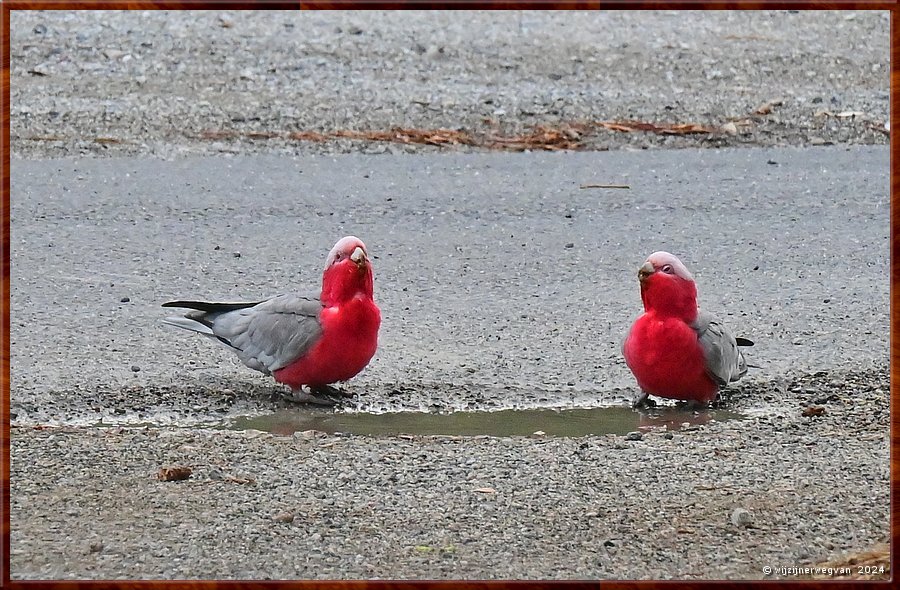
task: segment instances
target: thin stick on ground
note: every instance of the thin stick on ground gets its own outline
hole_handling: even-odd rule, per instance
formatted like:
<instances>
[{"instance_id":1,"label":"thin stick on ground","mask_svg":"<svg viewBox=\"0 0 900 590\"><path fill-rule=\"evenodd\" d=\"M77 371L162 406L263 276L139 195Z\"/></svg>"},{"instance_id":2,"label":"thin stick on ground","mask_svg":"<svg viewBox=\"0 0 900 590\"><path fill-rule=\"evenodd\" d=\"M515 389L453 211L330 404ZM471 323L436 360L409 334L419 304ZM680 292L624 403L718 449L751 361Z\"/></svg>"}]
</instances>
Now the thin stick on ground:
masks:
<instances>
[{"instance_id":1,"label":"thin stick on ground","mask_svg":"<svg viewBox=\"0 0 900 590\"><path fill-rule=\"evenodd\" d=\"M631 189L630 185L620 184L583 184L578 188L583 189L595 188L612 189Z\"/></svg>"}]
</instances>

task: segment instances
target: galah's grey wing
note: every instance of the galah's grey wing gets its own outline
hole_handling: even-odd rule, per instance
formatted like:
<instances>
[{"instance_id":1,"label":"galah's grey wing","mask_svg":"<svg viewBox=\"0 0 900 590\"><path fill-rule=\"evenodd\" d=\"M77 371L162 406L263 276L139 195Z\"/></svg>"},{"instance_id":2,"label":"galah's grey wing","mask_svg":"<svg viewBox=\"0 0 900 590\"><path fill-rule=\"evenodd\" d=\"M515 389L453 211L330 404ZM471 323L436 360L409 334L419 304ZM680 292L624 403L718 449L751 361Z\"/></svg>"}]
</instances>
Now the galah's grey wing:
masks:
<instances>
[{"instance_id":1,"label":"galah's grey wing","mask_svg":"<svg viewBox=\"0 0 900 590\"><path fill-rule=\"evenodd\" d=\"M705 357L707 371L720 387L741 378L747 371L747 365L743 355L740 351L735 336L716 317L709 313L700 310L697 319L692 326L697 333Z\"/></svg>"},{"instance_id":2,"label":"galah's grey wing","mask_svg":"<svg viewBox=\"0 0 900 590\"><path fill-rule=\"evenodd\" d=\"M180 301L168 303L163 306L191 308L197 310L187 314L182 318L166 318L167 323L198 332L218 340L234 351L243 363L250 368L269 374L286 366L306 353L322 335L322 329L318 318L323 306L318 299L289 294L284 294L260 302L250 303L216 303Z\"/></svg>"}]
</instances>

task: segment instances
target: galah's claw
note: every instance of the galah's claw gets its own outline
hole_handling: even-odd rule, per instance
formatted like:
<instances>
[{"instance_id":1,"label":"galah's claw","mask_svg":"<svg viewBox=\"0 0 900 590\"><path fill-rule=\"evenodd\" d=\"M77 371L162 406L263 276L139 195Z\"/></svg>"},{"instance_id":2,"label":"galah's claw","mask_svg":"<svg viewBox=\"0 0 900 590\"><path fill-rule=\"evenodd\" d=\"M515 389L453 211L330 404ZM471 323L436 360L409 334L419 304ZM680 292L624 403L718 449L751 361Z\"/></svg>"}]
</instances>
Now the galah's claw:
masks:
<instances>
[{"instance_id":1,"label":"galah's claw","mask_svg":"<svg viewBox=\"0 0 900 590\"><path fill-rule=\"evenodd\" d=\"M717 409L724 408L727 404L722 392L717 392L716 396L713 400L709 402L709 407L713 409Z\"/></svg>"},{"instance_id":2,"label":"galah's claw","mask_svg":"<svg viewBox=\"0 0 900 590\"><path fill-rule=\"evenodd\" d=\"M294 403L308 403L326 406L332 406L336 402L328 397L316 395L313 391L313 393L307 392L302 389L298 389L284 394L284 399Z\"/></svg>"},{"instance_id":3,"label":"galah's claw","mask_svg":"<svg viewBox=\"0 0 900 590\"><path fill-rule=\"evenodd\" d=\"M310 387L311 392L315 395L320 395L338 398L348 398L353 397L354 394L328 385L319 385L321 386Z\"/></svg>"},{"instance_id":4,"label":"galah's claw","mask_svg":"<svg viewBox=\"0 0 900 590\"><path fill-rule=\"evenodd\" d=\"M649 395L650 394L642 390L639 395L634 398L632 402L632 409L644 409L656 407L656 402L650 399Z\"/></svg>"}]
</instances>

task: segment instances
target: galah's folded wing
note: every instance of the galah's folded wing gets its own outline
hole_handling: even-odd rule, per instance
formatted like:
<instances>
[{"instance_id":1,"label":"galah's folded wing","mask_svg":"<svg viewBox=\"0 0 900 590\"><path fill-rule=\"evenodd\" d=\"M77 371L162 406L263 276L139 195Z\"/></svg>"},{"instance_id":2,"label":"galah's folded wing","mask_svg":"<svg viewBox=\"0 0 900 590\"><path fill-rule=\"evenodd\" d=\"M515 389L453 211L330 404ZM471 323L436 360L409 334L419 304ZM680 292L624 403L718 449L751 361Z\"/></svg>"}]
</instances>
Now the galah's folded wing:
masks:
<instances>
[{"instance_id":1,"label":"galah's folded wing","mask_svg":"<svg viewBox=\"0 0 900 590\"><path fill-rule=\"evenodd\" d=\"M699 311L697 319L691 327L697 332L700 344L703 349L708 373L720 387L741 378L747 371L747 364L737 345L736 339L729 329L722 324L719 319L707 312Z\"/></svg>"},{"instance_id":2,"label":"galah's folded wing","mask_svg":"<svg viewBox=\"0 0 900 590\"><path fill-rule=\"evenodd\" d=\"M233 350L246 366L268 374L285 367L305 354L321 338L322 330L318 317L323 307L318 299L289 294L284 294L256 303L238 304L234 303L172 302L165 305L172 307L186 307L198 310L189 313L183 318L167 318L167 323L198 332L217 339Z\"/></svg>"}]
</instances>

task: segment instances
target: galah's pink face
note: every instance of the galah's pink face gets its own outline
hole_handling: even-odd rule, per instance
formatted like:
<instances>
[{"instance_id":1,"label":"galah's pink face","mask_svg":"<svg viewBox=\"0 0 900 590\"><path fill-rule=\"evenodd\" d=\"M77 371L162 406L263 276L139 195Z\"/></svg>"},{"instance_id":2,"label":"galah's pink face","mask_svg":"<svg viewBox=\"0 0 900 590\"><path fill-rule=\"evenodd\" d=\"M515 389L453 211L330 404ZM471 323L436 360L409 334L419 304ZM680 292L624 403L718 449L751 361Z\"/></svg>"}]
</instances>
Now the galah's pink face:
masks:
<instances>
[{"instance_id":1,"label":"galah's pink face","mask_svg":"<svg viewBox=\"0 0 900 590\"><path fill-rule=\"evenodd\" d=\"M343 300L351 298L360 293L371 297L373 289L373 275L372 268L364 242L353 236L348 236L338 241L330 252L326 261L326 266L323 276L323 298L327 297L333 300Z\"/></svg>"},{"instance_id":2,"label":"galah's pink face","mask_svg":"<svg viewBox=\"0 0 900 590\"><path fill-rule=\"evenodd\" d=\"M660 251L650 255L638 271L638 276L642 286L648 285L652 278L653 283L660 281L676 281L679 279L684 281L693 282L693 277L681 261L673 255L666 252Z\"/></svg>"},{"instance_id":3,"label":"galah's pink face","mask_svg":"<svg viewBox=\"0 0 900 590\"><path fill-rule=\"evenodd\" d=\"M340 240L332 249L326 261L326 272L336 266L349 268L354 267L360 272L364 272L369 266L369 260L366 248L362 241L352 236L349 236Z\"/></svg>"},{"instance_id":4,"label":"galah's pink face","mask_svg":"<svg viewBox=\"0 0 900 590\"><path fill-rule=\"evenodd\" d=\"M642 299L646 310L678 317L689 322L695 320L697 312L696 288L692 275L682 263L673 255L661 251L650 255L638 272Z\"/></svg>"}]
</instances>

